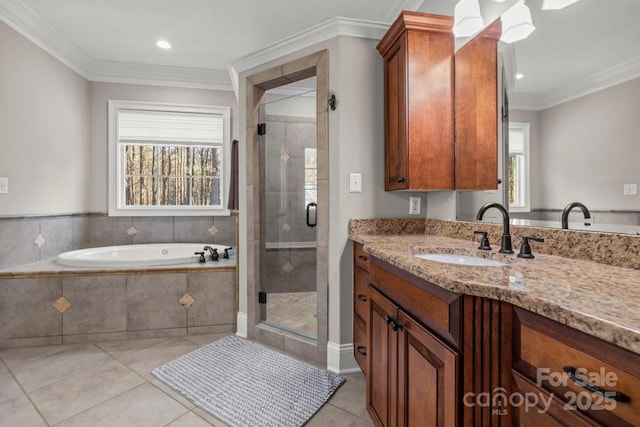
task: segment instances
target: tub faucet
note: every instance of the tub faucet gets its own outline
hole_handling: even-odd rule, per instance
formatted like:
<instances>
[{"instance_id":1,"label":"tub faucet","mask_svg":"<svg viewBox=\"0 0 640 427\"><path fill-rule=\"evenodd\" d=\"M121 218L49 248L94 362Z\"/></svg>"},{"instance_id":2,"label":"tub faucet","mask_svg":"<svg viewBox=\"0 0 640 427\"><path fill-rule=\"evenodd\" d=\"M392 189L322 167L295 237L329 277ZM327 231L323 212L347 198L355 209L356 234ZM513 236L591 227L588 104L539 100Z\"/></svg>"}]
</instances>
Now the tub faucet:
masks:
<instances>
[{"instance_id":1,"label":"tub faucet","mask_svg":"<svg viewBox=\"0 0 640 427\"><path fill-rule=\"evenodd\" d=\"M500 253L512 254L514 252L512 248L512 242L510 232L509 215L506 209L501 204L493 202L495 203L488 203L482 206L479 210L476 217L477 220L482 220L484 214L487 210L491 208L495 208L499 210L503 217L503 232Z\"/></svg>"},{"instance_id":2,"label":"tub faucet","mask_svg":"<svg viewBox=\"0 0 640 427\"><path fill-rule=\"evenodd\" d=\"M562 229L568 229L568 217L571 210L576 207L580 208L582 210L585 220L591 218L590 212L587 207L583 204L579 202L572 202L565 207L562 213ZM583 223L587 226L590 225L590 222Z\"/></svg>"},{"instance_id":3,"label":"tub faucet","mask_svg":"<svg viewBox=\"0 0 640 427\"><path fill-rule=\"evenodd\" d=\"M204 246L203 250L208 250L210 253L212 261L219 261L219 255L217 251L217 249L207 245L208 246Z\"/></svg>"}]
</instances>

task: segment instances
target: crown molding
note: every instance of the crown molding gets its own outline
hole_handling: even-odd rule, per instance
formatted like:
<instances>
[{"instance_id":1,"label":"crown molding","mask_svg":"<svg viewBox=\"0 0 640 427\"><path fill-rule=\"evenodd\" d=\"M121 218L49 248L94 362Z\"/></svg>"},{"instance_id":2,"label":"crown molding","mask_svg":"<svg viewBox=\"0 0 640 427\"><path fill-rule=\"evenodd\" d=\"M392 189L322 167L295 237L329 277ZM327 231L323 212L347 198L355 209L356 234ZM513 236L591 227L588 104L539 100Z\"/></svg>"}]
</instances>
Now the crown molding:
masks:
<instances>
[{"instance_id":1,"label":"crown molding","mask_svg":"<svg viewBox=\"0 0 640 427\"><path fill-rule=\"evenodd\" d=\"M232 61L229 66L229 75L237 98L239 97L238 88L239 74L246 71L279 58L296 52L302 49L338 36L347 36L370 39L379 40L389 28L389 24L371 21L340 17L332 18L257 51Z\"/></svg>"},{"instance_id":2,"label":"crown molding","mask_svg":"<svg viewBox=\"0 0 640 427\"><path fill-rule=\"evenodd\" d=\"M101 82L163 86L229 91L233 90L228 72L224 70L214 70L167 66L102 61L92 61L87 74L88 81Z\"/></svg>"},{"instance_id":3,"label":"crown molding","mask_svg":"<svg viewBox=\"0 0 640 427\"><path fill-rule=\"evenodd\" d=\"M18 0L0 0L0 19L16 31L25 37L33 43L82 76L87 78L87 70L91 62L91 58L67 38L38 15Z\"/></svg>"},{"instance_id":4,"label":"crown molding","mask_svg":"<svg viewBox=\"0 0 640 427\"><path fill-rule=\"evenodd\" d=\"M605 89L636 78L640 77L640 58L635 58L622 64L615 66L574 82L564 87L547 92L543 94L521 94L515 93L510 96L510 108L514 109L531 110L543 110Z\"/></svg>"},{"instance_id":5,"label":"crown molding","mask_svg":"<svg viewBox=\"0 0 640 427\"><path fill-rule=\"evenodd\" d=\"M18 0L0 0L0 19L23 36L89 81L191 88L221 90L229 91L233 90L228 73L224 70L210 70L181 67L99 61L91 58L82 50L38 15Z\"/></svg>"}]
</instances>

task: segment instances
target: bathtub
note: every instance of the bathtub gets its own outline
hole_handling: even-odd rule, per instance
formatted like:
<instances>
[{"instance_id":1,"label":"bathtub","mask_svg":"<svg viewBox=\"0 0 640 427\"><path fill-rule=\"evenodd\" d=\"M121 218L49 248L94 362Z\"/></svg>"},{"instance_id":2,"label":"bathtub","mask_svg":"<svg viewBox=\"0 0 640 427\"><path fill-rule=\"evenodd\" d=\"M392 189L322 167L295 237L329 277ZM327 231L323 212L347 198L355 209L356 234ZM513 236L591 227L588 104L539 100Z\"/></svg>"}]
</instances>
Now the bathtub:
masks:
<instances>
[{"instance_id":1,"label":"bathtub","mask_svg":"<svg viewBox=\"0 0 640 427\"><path fill-rule=\"evenodd\" d=\"M86 267L137 267L197 263L200 256L193 253L202 252L204 247L208 245L218 250L221 262L228 263L229 260L223 259L224 250L229 246L200 243L188 243L184 244L174 243L161 243L157 244L140 244L91 248L69 251L58 255L57 262L65 266ZM204 251L208 263L212 262L208 251ZM230 251L232 259L234 251Z\"/></svg>"}]
</instances>

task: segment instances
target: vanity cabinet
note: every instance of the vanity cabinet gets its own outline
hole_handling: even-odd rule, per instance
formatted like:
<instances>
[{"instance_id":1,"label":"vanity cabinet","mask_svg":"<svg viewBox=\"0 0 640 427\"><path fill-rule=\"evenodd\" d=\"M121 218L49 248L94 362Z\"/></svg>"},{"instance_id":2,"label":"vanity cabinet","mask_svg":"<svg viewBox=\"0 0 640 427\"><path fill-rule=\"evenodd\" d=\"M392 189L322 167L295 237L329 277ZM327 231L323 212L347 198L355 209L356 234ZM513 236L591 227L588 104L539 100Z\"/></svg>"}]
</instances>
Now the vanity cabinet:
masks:
<instances>
[{"instance_id":1,"label":"vanity cabinet","mask_svg":"<svg viewBox=\"0 0 640 427\"><path fill-rule=\"evenodd\" d=\"M403 11L376 47L384 60L384 94L385 190L439 190L454 189L454 131L453 76L454 37L452 31L453 17Z\"/></svg>"},{"instance_id":2,"label":"vanity cabinet","mask_svg":"<svg viewBox=\"0 0 640 427\"><path fill-rule=\"evenodd\" d=\"M354 286L359 289L366 283L366 308L354 304L354 323L365 332L354 333L355 346L365 336L366 350L367 410L376 426L438 426L461 425L504 426L640 426L640 355L510 304L492 299L453 293L364 252L361 245L356 244L355 281L366 273L366 281Z\"/></svg>"},{"instance_id":3,"label":"vanity cabinet","mask_svg":"<svg viewBox=\"0 0 640 427\"><path fill-rule=\"evenodd\" d=\"M459 313L461 299L458 295L436 288L430 289L431 284L396 270L392 265L373 262L370 269L368 335L367 408L375 424L379 426L456 426L459 419L459 354L456 347L460 337Z\"/></svg>"},{"instance_id":4,"label":"vanity cabinet","mask_svg":"<svg viewBox=\"0 0 640 427\"><path fill-rule=\"evenodd\" d=\"M521 392L532 391L554 397L555 406L544 415L562 425L572 426L585 425L640 426L640 356L548 319L518 308L514 308L513 337L514 348L513 373L516 386ZM523 412L521 407L519 414L521 425L533 425L533 419L542 416L536 411Z\"/></svg>"},{"instance_id":5,"label":"vanity cabinet","mask_svg":"<svg viewBox=\"0 0 640 427\"><path fill-rule=\"evenodd\" d=\"M446 346L409 314L404 311L371 286L370 291L370 327L369 344L370 352L367 388L368 411L377 426L457 426L457 391L458 359L457 354Z\"/></svg>"}]
</instances>

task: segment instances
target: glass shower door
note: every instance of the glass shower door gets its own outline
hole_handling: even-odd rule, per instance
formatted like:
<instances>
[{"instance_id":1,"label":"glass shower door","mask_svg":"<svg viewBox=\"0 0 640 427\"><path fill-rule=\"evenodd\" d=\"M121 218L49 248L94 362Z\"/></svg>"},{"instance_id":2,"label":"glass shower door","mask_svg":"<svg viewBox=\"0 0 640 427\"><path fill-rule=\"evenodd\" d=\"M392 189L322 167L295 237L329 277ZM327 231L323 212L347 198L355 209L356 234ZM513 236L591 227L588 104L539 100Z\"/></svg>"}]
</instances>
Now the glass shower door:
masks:
<instances>
[{"instance_id":1,"label":"glass shower door","mask_svg":"<svg viewBox=\"0 0 640 427\"><path fill-rule=\"evenodd\" d=\"M268 91L265 95L266 102L261 112L265 129L261 145L261 163L264 173L261 188L262 247L260 307L261 319L264 323L311 338L317 338L316 254L317 196L317 164L315 91L292 95L283 95L282 87L274 93ZM315 85L315 78L307 86Z\"/></svg>"}]
</instances>

